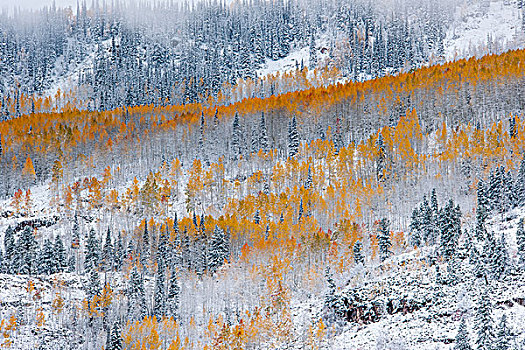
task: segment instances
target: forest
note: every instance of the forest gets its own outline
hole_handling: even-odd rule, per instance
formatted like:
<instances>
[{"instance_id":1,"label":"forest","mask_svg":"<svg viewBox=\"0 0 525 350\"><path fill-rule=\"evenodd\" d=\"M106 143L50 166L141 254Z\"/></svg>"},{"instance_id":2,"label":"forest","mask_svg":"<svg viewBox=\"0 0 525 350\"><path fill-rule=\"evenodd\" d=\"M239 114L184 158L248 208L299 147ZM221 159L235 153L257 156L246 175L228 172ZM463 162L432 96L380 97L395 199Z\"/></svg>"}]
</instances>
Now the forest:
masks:
<instances>
[{"instance_id":1,"label":"forest","mask_svg":"<svg viewBox=\"0 0 525 350\"><path fill-rule=\"evenodd\" d=\"M522 309L525 304L525 155L525 49L447 62L429 59L441 53L447 7L429 2L420 3L428 17L403 18L409 12L389 13L369 2L325 2L304 10L309 3L295 2L206 3L188 4L167 3L128 5L115 1L112 6L79 4L76 14L52 7L32 13L3 14L0 23L0 56L8 58L1 66L0 183L0 347L19 349L379 349L523 349ZM286 75L259 79L254 74L259 63L284 57L294 48L309 46L314 53L322 31L347 35L350 52L361 49L355 58L324 63L311 61ZM54 58L79 63L95 48L93 70L82 71L75 86L50 98L41 95L59 76ZM331 82L331 75L349 79ZM386 326L398 328L389 335Z\"/></svg>"}]
</instances>

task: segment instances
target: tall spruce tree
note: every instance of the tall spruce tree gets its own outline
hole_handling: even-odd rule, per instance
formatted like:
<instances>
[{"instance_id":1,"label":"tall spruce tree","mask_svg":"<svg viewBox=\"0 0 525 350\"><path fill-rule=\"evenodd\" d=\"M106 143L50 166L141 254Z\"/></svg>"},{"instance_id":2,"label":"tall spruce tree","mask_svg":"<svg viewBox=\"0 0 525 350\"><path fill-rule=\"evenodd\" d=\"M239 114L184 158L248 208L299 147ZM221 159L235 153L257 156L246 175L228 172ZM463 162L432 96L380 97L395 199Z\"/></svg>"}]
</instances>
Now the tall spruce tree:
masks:
<instances>
[{"instance_id":1,"label":"tall spruce tree","mask_svg":"<svg viewBox=\"0 0 525 350\"><path fill-rule=\"evenodd\" d=\"M365 260L365 258L363 254L363 249L361 241L356 241L354 244L353 249L353 253L354 261L356 265L360 264L364 264Z\"/></svg>"},{"instance_id":2,"label":"tall spruce tree","mask_svg":"<svg viewBox=\"0 0 525 350\"><path fill-rule=\"evenodd\" d=\"M525 235L524 222L524 218L521 218L518 224L516 235L517 248L518 262L521 267L525 267Z\"/></svg>"},{"instance_id":3,"label":"tall spruce tree","mask_svg":"<svg viewBox=\"0 0 525 350\"><path fill-rule=\"evenodd\" d=\"M377 238L378 242L380 262L384 262L392 253L391 249L392 245L389 227L390 223L388 219L384 218L379 221L379 224Z\"/></svg>"},{"instance_id":4,"label":"tall spruce tree","mask_svg":"<svg viewBox=\"0 0 525 350\"><path fill-rule=\"evenodd\" d=\"M525 156L521 161L519 170L517 174L516 173L516 178L514 182L514 200L515 198L514 206L524 206L525 204Z\"/></svg>"},{"instance_id":5,"label":"tall spruce tree","mask_svg":"<svg viewBox=\"0 0 525 350\"><path fill-rule=\"evenodd\" d=\"M216 225L211 239L210 248L209 269L211 273L215 273L223 264L228 257L229 253L229 244L225 234L223 230Z\"/></svg>"},{"instance_id":6,"label":"tall spruce tree","mask_svg":"<svg viewBox=\"0 0 525 350\"><path fill-rule=\"evenodd\" d=\"M459 326L458 332L455 339L455 344L453 350L472 350L472 347L471 347L469 334L466 325L466 321L463 317Z\"/></svg>"},{"instance_id":7,"label":"tall spruce tree","mask_svg":"<svg viewBox=\"0 0 525 350\"><path fill-rule=\"evenodd\" d=\"M5 231L4 238L4 247L5 251L4 260L4 265L7 271L14 271L16 267L15 264L16 249L16 245L14 231L10 225Z\"/></svg>"},{"instance_id":8,"label":"tall spruce tree","mask_svg":"<svg viewBox=\"0 0 525 350\"><path fill-rule=\"evenodd\" d=\"M170 277L168 285L167 300L167 305L169 316L175 318L173 319L178 319L178 315L180 296L180 288L178 278L175 270L171 270Z\"/></svg>"},{"instance_id":9,"label":"tall spruce tree","mask_svg":"<svg viewBox=\"0 0 525 350\"><path fill-rule=\"evenodd\" d=\"M461 216L461 212L458 206L454 206L453 200L449 200L448 204L440 211L440 231L441 235L440 248L442 255L447 259L454 255L456 251L460 235L461 235L461 224L460 220Z\"/></svg>"},{"instance_id":10,"label":"tall spruce tree","mask_svg":"<svg viewBox=\"0 0 525 350\"><path fill-rule=\"evenodd\" d=\"M161 258L158 264L158 268L155 280L154 300L154 304L153 313L159 320L167 315L166 299L165 270L164 262Z\"/></svg>"},{"instance_id":11,"label":"tall spruce tree","mask_svg":"<svg viewBox=\"0 0 525 350\"><path fill-rule=\"evenodd\" d=\"M509 350L511 347L511 336L510 331L508 327L507 320L507 315L503 314L500 321L493 349L496 350Z\"/></svg>"},{"instance_id":12,"label":"tall spruce tree","mask_svg":"<svg viewBox=\"0 0 525 350\"><path fill-rule=\"evenodd\" d=\"M128 317L132 320L142 320L146 317L147 313L147 309L143 278L140 275L138 269L134 266L131 272L129 283L127 291L128 301Z\"/></svg>"},{"instance_id":13,"label":"tall spruce tree","mask_svg":"<svg viewBox=\"0 0 525 350\"><path fill-rule=\"evenodd\" d=\"M117 321L115 322L114 322L110 332L109 342L106 346L106 350L123 350L123 339L121 333L120 325L118 321Z\"/></svg>"},{"instance_id":14,"label":"tall spruce tree","mask_svg":"<svg viewBox=\"0 0 525 350\"><path fill-rule=\"evenodd\" d=\"M266 153L269 151L269 146L268 135L265 118L264 113L264 111L261 115L261 117L259 125L259 144L261 149Z\"/></svg>"},{"instance_id":15,"label":"tall spruce tree","mask_svg":"<svg viewBox=\"0 0 525 350\"><path fill-rule=\"evenodd\" d=\"M299 149L299 137L297 129L297 123L296 118L294 115L289 123L288 130L288 156L290 157L294 157L297 153Z\"/></svg>"},{"instance_id":16,"label":"tall spruce tree","mask_svg":"<svg viewBox=\"0 0 525 350\"><path fill-rule=\"evenodd\" d=\"M492 304L488 289L484 289L482 293L478 302L478 306L476 312L476 319L475 327L477 331L477 336L476 341L477 349L482 350L494 350L492 349L494 338L494 334L492 312Z\"/></svg>"},{"instance_id":17,"label":"tall spruce tree","mask_svg":"<svg viewBox=\"0 0 525 350\"><path fill-rule=\"evenodd\" d=\"M31 274L36 272L36 257L38 245L32 230L30 226L25 226L17 242L17 269L19 273L24 274Z\"/></svg>"},{"instance_id":18,"label":"tall spruce tree","mask_svg":"<svg viewBox=\"0 0 525 350\"><path fill-rule=\"evenodd\" d=\"M57 272L61 273L61 272L65 271L68 265L67 258L67 254L63 243L60 234L57 234L55 240L53 249L54 251L54 255L56 271Z\"/></svg>"},{"instance_id":19,"label":"tall spruce tree","mask_svg":"<svg viewBox=\"0 0 525 350\"><path fill-rule=\"evenodd\" d=\"M114 250L111 238L111 232L109 227L108 227L102 252L102 260L105 271L110 271L113 269L114 257Z\"/></svg>"},{"instance_id":20,"label":"tall spruce tree","mask_svg":"<svg viewBox=\"0 0 525 350\"><path fill-rule=\"evenodd\" d=\"M88 238L86 244L84 259L84 267L87 273L92 269L98 269L100 262L100 245L99 241L96 236L94 229L91 229L89 233Z\"/></svg>"}]
</instances>

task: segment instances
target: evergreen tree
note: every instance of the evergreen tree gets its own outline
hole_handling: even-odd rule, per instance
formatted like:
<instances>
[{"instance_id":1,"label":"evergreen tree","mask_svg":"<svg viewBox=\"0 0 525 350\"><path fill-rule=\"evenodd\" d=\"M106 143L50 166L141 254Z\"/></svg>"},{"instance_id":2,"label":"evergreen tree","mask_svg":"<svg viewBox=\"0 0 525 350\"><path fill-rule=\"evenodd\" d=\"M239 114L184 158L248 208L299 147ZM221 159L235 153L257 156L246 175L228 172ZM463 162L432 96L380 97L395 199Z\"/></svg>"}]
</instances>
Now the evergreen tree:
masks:
<instances>
[{"instance_id":1,"label":"evergreen tree","mask_svg":"<svg viewBox=\"0 0 525 350\"><path fill-rule=\"evenodd\" d=\"M292 119L289 124L288 129L288 157L292 157L296 155L299 149L299 138L297 128L297 124L295 116L293 116Z\"/></svg>"},{"instance_id":2,"label":"evergreen tree","mask_svg":"<svg viewBox=\"0 0 525 350\"><path fill-rule=\"evenodd\" d=\"M508 350L512 347L510 347L511 338L510 331L508 328L507 322L507 318L505 314L503 314L500 321L497 334L494 345L493 350Z\"/></svg>"},{"instance_id":3,"label":"evergreen tree","mask_svg":"<svg viewBox=\"0 0 525 350\"><path fill-rule=\"evenodd\" d=\"M260 225L260 220L261 220L259 212L259 210L257 209L254 216L254 223L258 225L259 223Z\"/></svg>"},{"instance_id":4,"label":"evergreen tree","mask_svg":"<svg viewBox=\"0 0 525 350\"><path fill-rule=\"evenodd\" d=\"M148 230L148 224L146 220L145 222L145 226L142 238L142 244L140 257L140 261L142 265L142 266L146 267L149 261L150 257L151 248L150 243L150 236Z\"/></svg>"},{"instance_id":5,"label":"evergreen tree","mask_svg":"<svg viewBox=\"0 0 525 350\"><path fill-rule=\"evenodd\" d=\"M36 272L36 262L35 262L37 250L37 246L38 246L33 233L30 226L26 226L22 232L18 240L17 245L17 270L22 274L30 274Z\"/></svg>"},{"instance_id":6,"label":"evergreen tree","mask_svg":"<svg viewBox=\"0 0 525 350\"><path fill-rule=\"evenodd\" d=\"M68 266L67 257L66 251L60 235L61 234L57 234L55 241L53 251L54 249L54 255L56 271L60 273L66 270L67 266Z\"/></svg>"},{"instance_id":7,"label":"evergreen tree","mask_svg":"<svg viewBox=\"0 0 525 350\"><path fill-rule=\"evenodd\" d=\"M178 317L179 302L180 294L180 288L177 276L175 271L173 270L170 275L167 297L167 306L169 310L169 315L175 319L179 318Z\"/></svg>"},{"instance_id":8,"label":"evergreen tree","mask_svg":"<svg viewBox=\"0 0 525 350\"><path fill-rule=\"evenodd\" d=\"M494 253L494 259L493 257L494 264L492 269L494 277L498 279L502 278L506 273L510 265L510 261L507 244L506 242L504 233L502 233L493 251Z\"/></svg>"},{"instance_id":9,"label":"evergreen tree","mask_svg":"<svg viewBox=\"0 0 525 350\"><path fill-rule=\"evenodd\" d=\"M476 211L475 237L479 240L484 240L487 235L485 224L485 223L487 216L485 207L478 204L478 207Z\"/></svg>"},{"instance_id":10,"label":"evergreen tree","mask_svg":"<svg viewBox=\"0 0 525 350\"><path fill-rule=\"evenodd\" d=\"M89 301L90 303L94 296L99 295L101 291L99 274L97 270L95 269L90 269L89 276L89 278L86 289L86 294L88 298L88 303Z\"/></svg>"},{"instance_id":11,"label":"evergreen tree","mask_svg":"<svg viewBox=\"0 0 525 350\"><path fill-rule=\"evenodd\" d=\"M312 174L311 170L311 166L309 164L308 169L307 178L304 187L306 189L311 189L313 184Z\"/></svg>"},{"instance_id":12,"label":"evergreen tree","mask_svg":"<svg viewBox=\"0 0 525 350\"><path fill-rule=\"evenodd\" d=\"M6 271L14 271L16 266L15 265L15 255L16 249L14 231L10 225L5 231L4 238L4 250L5 248L4 264L6 268Z\"/></svg>"},{"instance_id":13,"label":"evergreen tree","mask_svg":"<svg viewBox=\"0 0 525 350\"><path fill-rule=\"evenodd\" d=\"M134 266L131 272L129 285L127 290L128 300L128 317L133 320L142 320L146 317L147 313L147 309L144 286L144 282L138 271L138 269Z\"/></svg>"},{"instance_id":14,"label":"evergreen tree","mask_svg":"<svg viewBox=\"0 0 525 350\"><path fill-rule=\"evenodd\" d=\"M114 322L110 332L109 342L106 347L107 350L122 350L124 345L123 346L123 341L121 333L120 325L118 321L117 321L115 322Z\"/></svg>"},{"instance_id":15,"label":"evergreen tree","mask_svg":"<svg viewBox=\"0 0 525 350\"><path fill-rule=\"evenodd\" d=\"M379 250L380 261L383 262L392 254L391 248L392 246L390 235L389 227L390 223L388 219L384 218L379 221L379 225L377 237Z\"/></svg>"},{"instance_id":16,"label":"evergreen tree","mask_svg":"<svg viewBox=\"0 0 525 350\"><path fill-rule=\"evenodd\" d=\"M229 245L223 230L216 225L211 240L210 248L209 267L210 272L213 273L217 271L217 269L223 265L225 259L227 259L229 254Z\"/></svg>"},{"instance_id":17,"label":"evergreen tree","mask_svg":"<svg viewBox=\"0 0 525 350\"><path fill-rule=\"evenodd\" d=\"M104 265L104 269L107 271L111 271L113 268L114 258L115 260L113 245L111 239L111 235L110 228L108 227L104 244L102 252L102 260Z\"/></svg>"},{"instance_id":18,"label":"evergreen tree","mask_svg":"<svg viewBox=\"0 0 525 350\"><path fill-rule=\"evenodd\" d=\"M451 257L454 253L455 254L458 243L459 238L461 234L461 222L460 224L461 213L458 205L455 208L453 201L449 200L447 206L440 211L440 220L441 242L440 247L442 255L447 259Z\"/></svg>"},{"instance_id":19,"label":"evergreen tree","mask_svg":"<svg viewBox=\"0 0 525 350\"><path fill-rule=\"evenodd\" d=\"M410 232L409 241L412 246L417 247L415 246L420 246L422 241L422 226L423 226L421 213L418 206L417 208L417 206L413 209L411 217L411 221L409 225Z\"/></svg>"},{"instance_id":20,"label":"evergreen tree","mask_svg":"<svg viewBox=\"0 0 525 350\"><path fill-rule=\"evenodd\" d=\"M519 265L523 267L525 266L525 235L524 222L524 218L521 218L518 224L516 235L517 248L518 260Z\"/></svg>"},{"instance_id":21,"label":"evergreen tree","mask_svg":"<svg viewBox=\"0 0 525 350\"><path fill-rule=\"evenodd\" d=\"M378 153L376 163L376 174L378 181L380 181L384 180L385 174L386 155L383 138L381 133L379 133L378 136L376 143L377 151Z\"/></svg>"},{"instance_id":22,"label":"evergreen tree","mask_svg":"<svg viewBox=\"0 0 525 350\"><path fill-rule=\"evenodd\" d=\"M162 260L160 260L158 265L158 269L155 281L154 300L154 307L153 312L159 321L162 317L166 316L166 298L165 275L165 269L164 264Z\"/></svg>"},{"instance_id":23,"label":"evergreen tree","mask_svg":"<svg viewBox=\"0 0 525 350\"><path fill-rule=\"evenodd\" d=\"M48 239L44 240L44 241L41 249L39 255L38 273L47 275L52 274L56 272L55 266L54 251L52 243Z\"/></svg>"},{"instance_id":24,"label":"evergreen tree","mask_svg":"<svg viewBox=\"0 0 525 350\"><path fill-rule=\"evenodd\" d=\"M365 260L365 258L362 251L362 244L360 241L356 241L353 247L353 251L354 261L356 265L360 264L364 264Z\"/></svg>"},{"instance_id":25,"label":"evergreen tree","mask_svg":"<svg viewBox=\"0 0 525 350\"><path fill-rule=\"evenodd\" d=\"M453 350L472 350L472 348L470 344L470 339L466 324L465 318L462 318L455 340L455 344Z\"/></svg>"},{"instance_id":26,"label":"evergreen tree","mask_svg":"<svg viewBox=\"0 0 525 350\"><path fill-rule=\"evenodd\" d=\"M86 248L84 262L84 267L87 273L92 269L98 269L100 262L100 243L96 237L94 229L91 229L86 243Z\"/></svg>"},{"instance_id":27,"label":"evergreen tree","mask_svg":"<svg viewBox=\"0 0 525 350\"><path fill-rule=\"evenodd\" d=\"M159 235L159 240L157 250L157 262L159 265L162 261L166 266L171 266L170 261L171 263L171 255L169 251L168 231L161 229Z\"/></svg>"},{"instance_id":28,"label":"evergreen tree","mask_svg":"<svg viewBox=\"0 0 525 350\"><path fill-rule=\"evenodd\" d=\"M476 312L476 322L475 324L477 332L477 337L476 341L477 349L482 350L493 350L492 346L494 339L493 323L492 314L492 305L490 297L487 289L485 289L480 297L479 303Z\"/></svg>"},{"instance_id":29,"label":"evergreen tree","mask_svg":"<svg viewBox=\"0 0 525 350\"><path fill-rule=\"evenodd\" d=\"M241 147L242 133L241 128L240 126L238 113L236 112L234 117L233 124L233 129L231 145L232 158L237 159L238 156L242 154L242 145Z\"/></svg>"},{"instance_id":30,"label":"evergreen tree","mask_svg":"<svg viewBox=\"0 0 525 350\"><path fill-rule=\"evenodd\" d=\"M524 206L525 204L525 156L521 161L519 170L517 174L516 175L516 179L514 183L514 195L515 201L514 206Z\"/></svg>"},{"instance_id":31,"label":"evergreen tree","mask_svg":"<svg viewBox=\"0 0 525 350\"><path fill-rule=\"evenodd\" d=\"M122 267L125 256L125 250L123 244L122 236L120 231L119 230L118 238L115 246L114 255L114 261L113 263L117 271L120 271Z\"/></svg>"},{"instance_id":32,"label":"evergreen tree","mask_svg":"<svg viewBox=\"0 0 525 350\"><path fill-rule=\"evenodd\" d=\"M259 125L259 144L263 152L267 153L269 150L268 134L266 124L264 113L264 112L261 115L261 117Z\"/></svg>"}]
</instances>

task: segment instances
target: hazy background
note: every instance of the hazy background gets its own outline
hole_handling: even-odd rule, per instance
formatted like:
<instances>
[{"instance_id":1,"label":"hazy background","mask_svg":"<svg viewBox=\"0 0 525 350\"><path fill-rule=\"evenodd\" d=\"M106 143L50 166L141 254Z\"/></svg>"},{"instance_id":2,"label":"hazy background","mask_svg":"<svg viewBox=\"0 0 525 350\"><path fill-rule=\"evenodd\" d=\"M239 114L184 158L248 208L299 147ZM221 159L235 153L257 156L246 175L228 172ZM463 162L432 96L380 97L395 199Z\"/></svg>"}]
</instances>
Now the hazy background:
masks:
<instances>
[{"instance_id":1,"label":"hazy background","mask_svg":"<svg viewBox=\"0 0 525 350\"><path fill-rule=\"evenodd\" d=\"M22 9L38 9L44 6L49 6L54 2L51 0L0 0L0 8L12 10L15 7L19 7ZM56 5L60 7L71 6L74 8L76 7L76 0L55 0Z\"/></svg>"}]
</instances>

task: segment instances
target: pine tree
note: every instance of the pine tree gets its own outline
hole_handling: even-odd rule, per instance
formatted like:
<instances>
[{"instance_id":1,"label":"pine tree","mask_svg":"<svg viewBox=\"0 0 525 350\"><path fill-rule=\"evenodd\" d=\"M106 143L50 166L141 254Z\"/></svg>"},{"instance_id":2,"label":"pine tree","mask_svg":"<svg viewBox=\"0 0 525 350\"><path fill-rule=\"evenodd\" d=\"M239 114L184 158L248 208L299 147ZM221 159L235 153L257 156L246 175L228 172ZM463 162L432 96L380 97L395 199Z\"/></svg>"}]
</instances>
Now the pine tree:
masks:
<instances>
[{"instance_id":1,"label":"pine tree","mask_svg":"<svg viewBox=\"0 0 525 350\"><path fill-rule=\"evenodd\" d=\"M114 322L110 333L109 342L106 346L106 350L122 350L123 348L123 341L121 333L120 325L118 321Z\"/></svg>"},{"instance_id":2,"label":"pine tree","mask_svg":"<svg viewBox=\"0 0 525 350\"><path fill-rule=\"evenodd\" d=\"M362 251L362 244L360 241L356 241L353 247L353 251L354 261L356 265L365 263L365 258Z\"/></svg>"},{"instance_id":3,"label":"pine tree","mask_svg":"<svg viewBox=\"0 0 525 350\"><path fill-rule=\"evenodd\" d=\"M381 133L379 133L378 136L376 143L377 153L376 168L376 172L377 180L379 181L383 181L385 177L385 173L386 155L383 138Z\"/></svg>"},{"instance_id":4,"label":"pine tree","mask_svg":"<svg viewBox=\"0 0 525 350\"><path fill-rule=\"evenodd\" d=\"M178 317L179 303L180 293L180 288L177 276L175 270L171 271L168 287L167 300L167 304L169 315L175 319L179 318Z\"/></svg>"},{"instance_id":5,"label":"pine tree","mask_svg":"<svg viewBox=\"0 0 525 350\"><path fill-rule=\"evenodd\" d=\"M516 175L516 179L514 183L514 191L513 189L515 201L514 206L524 206L525 204L525 156L521 161L519 170L517 174Z\"/></svg>"},{"instance_id":6,"label":"pine tree","mask_svg":"<svg viewBox=\"0 0 525 350\"><path fill-rule=\"evenodd\" d=\"M17 252L16 254L18 258L17 266L19 273L24 274L30 274L36 271L36 266L36 262L35 262L37 250L37 243L34 236L30 226L26 226L18 240L17 245Z\"/></svg>"},{"instance_id":7,"label":"pine tree","mask_svg":"<svg viewBox=\"0 0 525 350\"><path fill-rule=\"evenodd\" d=\"M130 280L127 292L128 298L128 317L133 320L142 320L146 317L147 313L147 309L144 286L144 282L142 278L139 274L138 269L134 266L131 272Z\"/></svg>"},{"instance_id":8,"label":"pine tree","mask_svg":"<svg viewBox=\"0 0 525 350\"><path fill-rule=\"evenodd\" d=\"M461 234L461 222L460 224L461 213L458 205L455 208L453 201L449 200L447 206L440 211L440 226L441 240L440 247L442 255L447 259L451 257L456 251L458 243L459 238Z\"/></svg>"},{"instance_id":9,"label":"pine tree","mask_svg":"<svg viewBox=\"0 0 525 350\"><path fill-rule=\"evenodd\" d=\"M162 260L160 260L158 265L158 269L155 281L154 300L154 305L153 312L157 319L161 319L162 317L166 316L166 299L165 276L165 269L164 264Z\"/></svg>"},{"instance_id":10,"label":"pine tree","mask_svg":"<svg viewBox=\"0 0 525 350\"><path fill-rule=\"evenodd\" d=\"M493 324L492 313L492 305L490 297L487 289L485 289L480 297L479 303L476 312L476 323L477 337L476 341L477 349L482 350L493 350L492 346L494 338Z\"/></svg>"},{"instance_id":11,"label":"pine tree","mask_svg":"<svg viewBox=\"0 0 525 350\"><path fill-rule=\"evenodd\" d=\"M140 259L142 266L146 267L148 264L150 257L151 248L150 243L150 236L148 230L148 224L146 220L145 222L145 226L142 238L142 243Z\"/></svg>"},{"instance_id":12,"label":"pine tree","mask_svg":"<svg viewBox=\"0 0 525 350\"><path fill-rule=\"evenodd\" d=\"M292 119L289 124L288 129L288 156L290 157L294 157L297 153L299 149L299 138L297 128L297 124L295 116L293 116Z\"/></svg>"},{"instance_id":13,"label":"pine tree","mask_svg":"<svg viewBox=\"0 0 525 350\"><path fill-rule=\"evenodd\" d=\"M493 350L508 350L511 348L510 345L511 337L510 332L508 328L507 322L507 318L505 314L503 314L500 321L497 334L494 345Z\"/></svg>"},{"instance_id":14,"label":"pine tree","mask_svg":"<svg viewBox=\"0 0 525 350\"><path fill-rule=\"evenodd\" d=\"M86 243L86 248L84 262L84 269L88 272L92 269L98 269L100 262L100 245L98 240L96 237L94 229L91 229Z\"/></svg>"},{"instance_id":15,"label":"pine tree","mask_svg":"<svg viewBox=\"0 0 525 350\"><path fill-rule=\"evenodd\" d=\"M233 125L233 129L231 145L232 158L237 159L238 156L242 154L241 139L242 141L242 132L240 126L238 113L236 111L234 118Z\"/></svg>"},{"instance_id":16,"label":"pine tree","mask_svg":"<svg viewBox=\"0 0 525 350\"><path fill-rule=\"evenodd\" d=\"M521 267L525 267L525 235L524 222L524 218L521 218L518 224L518 226L516 234L517 250L518 258L518 262Z\"/></svg>"},{"instance_id":17,"label":"pine tree","mask_svg":"<svg viewBox=\"0 0 525 350\"><path fill-rule=\"evenodd\" d=\"M478 204L478 207L476 211L475 237L479 240L484 240L487 235L486 226L485 228L485 223L487 216L485 207Z\"/></svg>"},{"instance_id":18,"label":"pine tree","mask_svg":"<svg viewBox=\"0 0 525 350\"><path fill-rule=\"evenodd\" d=\"M493 260L494 264L492 269L494 277L498 279L504 277L510 265L510 260L508 251L508 247L506 242L504 233L502 233L493 251L494 252L494 256Z\"/></svg>"},{"instance_id":19,"label":"pine tree","mask_svg":"<svg viewBox=\"0 0 525 350\"><path fill-rule=\"evenodd\" d=\"M470 339L466 324L465 318L462 318L455 340L455 344L453 350L472 350L472 348L470 344Z\"/></svg>"},{"instance_id":20,"label":"pine tree","mask_svg":"<svg viewBox=\"0 0 525 350\"><path fill-rule=\"evenodd\" d=\"M261 115L261 117L259 125L259 144L263 152L267 153L269 150L269 146L266 123L264 113L264 111Z\"/></svg>"},{"instance_id":21,"label":"pine tree","mask_svg":"<svg viewBox=\"0 0 525 350\"><path fill-rule=\"evenodd\" d=\"M307 178L305 182L304 188L307 189L311 189L313 184L312 174L311 170L311 166L309 164L308 169Z\"/></svg>"},{"instance_id":22,"label":"pine tree","mask_svg":"<svg viewBox=\"0 0 525 350\"><path fill-rule=\"evenodd\" d=\"M56 271L60 273L66 270L68 264L67 259L66 251L60 235L61 234L57 234L54 244L54 256Z\"/></svg>"},{"instance_id":23,"label":"pine tree","mask_svg":"<svg viewBox=\"0 0 525 350\"><path fill-rule=\"evenodd\" d=\"M99 274L97 270L95 269L90 269L89 279L86 288L86 294L88 298L88 302L92 300L94 296L99 295L101 291Z\"/></svg>"},{"instance_id":24,"label":"pine tree","mask_svg":"<svg viewBox=\"0 0 525 350\"><path fill-rule=\"evenodd\" d=\"M10 225L5 231L4 238L4 247L5 251L4 262L7 271L13 271L15 268L15 255L16 249L14 231Z\"/></svg>"},{"instance_id":25,"label":"pine tree","mask_svg":"<svg viewBox=\"0 0 525 350\"><path fill-rule=\"evenodd\" d=\"M161 230L159 234L159 238L157 250L157 263L161 263L162 262L167 266L171 266L171 255L169 251L167 250L169 249L168 232L166 230Z\"/></svg>"},{"instance_id":26,"label":"pine tree","mask_svg":"<svg viewBox=\"0 0 525 350\"><path fill-rule=\"evenodd\" d=\"M383 262L392 254L391 248L392 246L390 235L389 227L390 223L388 219L384 218L379 221L379 225L377 237L379 250L380 261Z\"/></svg>"},{"instance_id":27,"label":"pine tree","mask_svg":"<svg viewBox=\"0 0 525 350\"><path fill-rule=\"evenodd\" d=\"M102 259L104 266L105 271L111 271L113 268L114 258L115 260L113 245L111 239L111 235L110 228L108 227L104 244L102 252Z\"/></svg>"},{"instance_id":28,"label":"pine tree","mask_svg":"<svg viewBox=\"0 0 525 350\"><path fill-rule=\"evenodd\" d=\"M411 246L418 247L421 245L422 239L422 216L418 206L413 209L411 217L411 221L409 225L410 232L409 241Z\"/></svg>"},{"instance_id":29,"label":"pine tree","mask_svg":"<svg viewBox=\"0 0 525 350\"><path fill-rule=\"evenodd\" d=\"M211 240L210 246L209 269L211 273L215 273L223 264L225 259L227 259L229 254L229 245L223 230L216 225Z\"/></svg>"},{"instance_id":30,"label":"pine tree","mask_svg":"<svg viewBox=\"0 0 525 350\"><path fill-rule=\"evenodd\" d=\"M118 238L115 246L114 255L114 260L113 264L114 264L116 270L119 271L121 270L125 256L125 250L123 244L122 236L120 231L119 230Z\"/></svg>"},{"instance_id":31,"label":"pine tree","mask_svg":"<svg viewBox=\"0 0 525 350\"><path fill-rule=\"evenodd\" d=\"M40 274L44 274L48 275L56 272L55 266L54 251L52 243L47 239L43 243L43 244L39 254L39 258L38 271Z\"/></svg>"}]
</instances>

